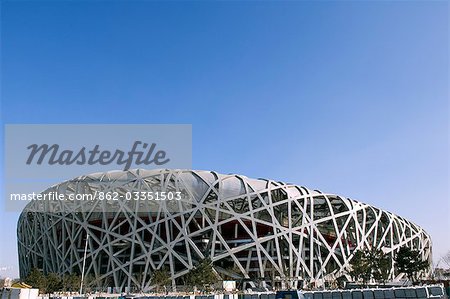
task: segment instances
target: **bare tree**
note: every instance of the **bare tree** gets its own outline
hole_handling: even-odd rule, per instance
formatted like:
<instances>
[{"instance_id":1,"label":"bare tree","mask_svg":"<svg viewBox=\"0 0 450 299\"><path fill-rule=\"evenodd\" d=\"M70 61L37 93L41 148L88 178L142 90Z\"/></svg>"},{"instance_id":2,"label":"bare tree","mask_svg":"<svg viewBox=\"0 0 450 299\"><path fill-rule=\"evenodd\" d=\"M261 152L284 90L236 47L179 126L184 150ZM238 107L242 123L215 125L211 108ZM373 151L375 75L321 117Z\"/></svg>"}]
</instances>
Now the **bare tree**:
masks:
<instances>
[{"instance_id":1,"label":"bare tree","mask_svg":"<svg viewBox=\"0 0 450 299\"><path fill-rule=\"evenodd\" d=\"M450 268L450 249L442 258L441 260Z\"/></svg>"}]
</instances>

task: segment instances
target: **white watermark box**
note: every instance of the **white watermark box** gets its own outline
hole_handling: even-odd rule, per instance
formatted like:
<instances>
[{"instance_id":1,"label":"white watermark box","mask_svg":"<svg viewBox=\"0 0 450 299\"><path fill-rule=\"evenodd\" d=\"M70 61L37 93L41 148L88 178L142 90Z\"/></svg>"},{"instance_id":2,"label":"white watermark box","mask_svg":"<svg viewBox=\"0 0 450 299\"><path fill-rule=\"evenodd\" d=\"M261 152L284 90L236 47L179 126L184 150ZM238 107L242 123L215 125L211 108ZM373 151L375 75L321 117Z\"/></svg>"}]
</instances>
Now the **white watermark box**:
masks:
<instances>
[{"instance_id":1,"label":"white watermark box","mask_svg":"<svg viewBox=\"0 0 450 299\"><path fill-rule=\"evenodd\" d=\"M21 210L27 202L32 198L41 200L38 194L55 184L81 176L93 173L101 173L113 171L127 171L135 169L190 169L192 165L192 132L191 125L101 124L88 125L52 124L15 124L5 125L4 192L5 206L7 210ZM142 198L161 198L159 193L142 195L126 193L121 196L127 199ZM98 194L110 198L120 198L113 190L111 194L104 192ZM55 193L55 199L62 195Z\"/></svg>"}]
</instances>

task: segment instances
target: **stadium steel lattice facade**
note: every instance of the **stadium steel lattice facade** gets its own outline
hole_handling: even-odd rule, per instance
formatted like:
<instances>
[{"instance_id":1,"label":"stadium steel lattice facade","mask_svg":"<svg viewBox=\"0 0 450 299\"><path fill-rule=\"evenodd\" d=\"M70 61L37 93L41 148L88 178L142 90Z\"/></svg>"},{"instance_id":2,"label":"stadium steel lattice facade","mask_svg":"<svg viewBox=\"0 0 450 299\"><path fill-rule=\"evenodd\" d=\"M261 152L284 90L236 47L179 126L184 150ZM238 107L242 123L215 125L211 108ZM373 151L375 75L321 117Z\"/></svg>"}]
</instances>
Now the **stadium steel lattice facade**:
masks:
<instances>
[{"instance_id":1,"label":"stadium steel lattice facade","mask_svg":"<svg viewBox=\"0 0 450 299\"><path fill-rule=\"evenodd\" d=\"M33 267L41 269L46 273L81 273L86 235L89 234L85 272L94 276L98 286L128 287L145 290L151 287L151 276L154 270L165 266L170 271L173 285L179 283L181 278L202 259L210 257L218 274L227 279L247 279L257 282L264 281L270 283L276 280L302 280L306 283L335 279L345 274L355 249L376 247L393 256L399 247L405 245L421 251L423 260L431 261L431 239L423 229L401 217L360 202L290 184L262 179L252 179L239 175L224 175L209 171L175 170L131 170L100 173L84 176L53 186L43 193L56 192L66 194L94 194L98 192L116 192L124 198L134 191L167 192L181 192L183 199L168 201L101 200L87 201L34 201L29 203L20 216L18 226L18 239L20 270L21 277L25 277ZM397 275L392 268L391 279Z\"/></svg>"}]
</instances>

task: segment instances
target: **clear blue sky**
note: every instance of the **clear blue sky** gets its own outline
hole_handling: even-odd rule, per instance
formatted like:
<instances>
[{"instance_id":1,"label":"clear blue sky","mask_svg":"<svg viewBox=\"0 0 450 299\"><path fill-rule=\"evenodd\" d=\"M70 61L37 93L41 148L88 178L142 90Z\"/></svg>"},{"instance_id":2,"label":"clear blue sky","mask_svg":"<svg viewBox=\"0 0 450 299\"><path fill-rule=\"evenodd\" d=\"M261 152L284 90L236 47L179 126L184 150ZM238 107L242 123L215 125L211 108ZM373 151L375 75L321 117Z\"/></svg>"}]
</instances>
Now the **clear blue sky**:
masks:
<instances>
[{"instance_id":1,"label":"clear blue sky","mask_svg":"<svg viewBox=\"0 0 450 299\"><path fill-rule=\"evenodd\" d=\"M424 227L433 237L435 260L450 249L449 228L449 130L448 77L449 7L447 1L311 2L249 2L225 1L221 2L85 1L2 1L1 21L2 79L2 123L187 123L193 125L193 168L281 180L353 198L392 211ZM0 210L1 229L0 267L13 267L0 272L0 276L18 274L15 231L18 214Z\"/></svg>"}]
</instances>

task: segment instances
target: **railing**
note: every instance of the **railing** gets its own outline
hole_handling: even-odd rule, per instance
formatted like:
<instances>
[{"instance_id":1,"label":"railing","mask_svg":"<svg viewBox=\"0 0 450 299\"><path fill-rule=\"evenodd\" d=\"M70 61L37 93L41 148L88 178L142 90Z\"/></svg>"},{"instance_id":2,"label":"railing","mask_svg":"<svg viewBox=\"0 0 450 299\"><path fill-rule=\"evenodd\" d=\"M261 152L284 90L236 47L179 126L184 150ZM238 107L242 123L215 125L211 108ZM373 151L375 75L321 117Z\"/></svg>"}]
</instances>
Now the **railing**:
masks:
<instances>
[{"instance_id":1,"label":"railing","mask_svg":"<svg viewBox=\"0 0 450 299\"><path fill-rule=\"evenodd\" d=\"M305 299L393 299L397 298L406 299L416 299L439 298L448 298L443 287L444 286L434 285L432 286L406 287L383 289L365 289L343 290L317 291L315 292L304 292Z\"/></svg>"},{"instance_id":2,"label":"railing","mask_svg":"<svg viewBox=\"0 0 450 299\"><path fill-rule=\"evenodd\" d=\"M305 299L398 299L421 299L434 298L449 299L442 285L426 285L428 286L407 287L367 289L337 290L309 291L303 291L302 293ZM252 294L219 294L197 295L192 295L170 294L166 295L144 294L126 295L124 299L276 299L276 293L254 293ZM114 299L118 299L120 295L105 294L99 295L94 294L89 296L61 296L55 295L38 297L37 299Z\"/></svg>"}]
</instances>

